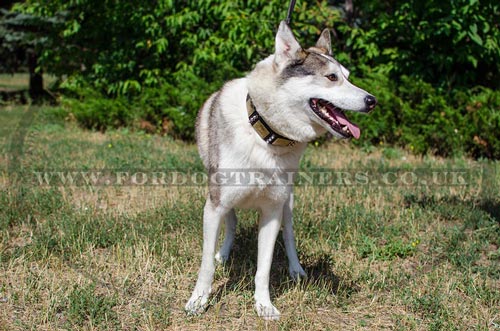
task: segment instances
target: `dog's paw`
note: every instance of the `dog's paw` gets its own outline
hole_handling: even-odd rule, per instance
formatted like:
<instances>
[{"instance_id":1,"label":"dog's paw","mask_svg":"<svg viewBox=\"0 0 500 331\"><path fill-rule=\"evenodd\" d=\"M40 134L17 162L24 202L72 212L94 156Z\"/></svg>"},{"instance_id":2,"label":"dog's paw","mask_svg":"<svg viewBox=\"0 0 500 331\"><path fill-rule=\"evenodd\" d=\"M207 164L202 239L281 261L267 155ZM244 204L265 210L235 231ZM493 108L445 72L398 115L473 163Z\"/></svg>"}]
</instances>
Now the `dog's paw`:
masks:
<instances>
[{"instance_id":1,"label":"dog's paw","mask_svg":"<svg viewBox=\"0 0 500 331\"><path fill-rule=\"evenodd\" d=\"M190 315L198 315L204 313L208 304L208 299L209 295L208 292L199 292L195 290L187 303L185 307L185 311Z\"/></svg>"},{"instance_id":2,"label":"dog's paw","mask_svg":"<svg viewBox=\"0 0 500 331\"><path fill-rule=\"evenodd\" d=\"M258 316L266 320L279 320L280 318L280 313L277 308L272 305L271 303L266 304L258 303L258 301L255 305L256 313L257 311Z\"/></svg>"},{"instance_id":3,"label":"dog's paw","mask_svg":"<svg viewBox=\"0 0 500 331\"><path fill-rule=\"evenodd\" d=\"M215 259L218 263L223 264L227 262L229 258L229 253L225 253L220 251L215 255Z\"/></svg>"},{"instance_id":4,"label":"dog's paw","mask_svg":"<svg viewBox=\"0 0 500 331\"><path fill-rule=\"evenodd\" d=\"M305 271L303 269L300 264L295 264L297 265L289 265L289 272L290 276L294 281L298 281L299 278L303 278L307 277L307 275Z\"/></svg>"}]
</instances>

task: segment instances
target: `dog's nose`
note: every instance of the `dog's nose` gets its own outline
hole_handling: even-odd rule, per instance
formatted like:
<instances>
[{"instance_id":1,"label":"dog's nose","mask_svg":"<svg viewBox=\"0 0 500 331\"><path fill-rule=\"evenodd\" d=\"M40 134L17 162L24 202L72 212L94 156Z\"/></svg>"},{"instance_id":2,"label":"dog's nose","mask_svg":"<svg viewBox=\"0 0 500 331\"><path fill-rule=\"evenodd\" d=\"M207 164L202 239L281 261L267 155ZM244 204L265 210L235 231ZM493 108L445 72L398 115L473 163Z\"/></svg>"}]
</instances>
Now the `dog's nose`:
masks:
<instances>
[{"instance_id":1,"label":"dog's nose","mask_svg":"<svg viewBox=\"0 0 500 331\"><path fill-rule=\"evenodd\" d=\"M370 111L376 106L377 102L376 98L375 97L371 95L367 95L364 99L366 105L367 111Z\"/></svg>"}]
</instances>

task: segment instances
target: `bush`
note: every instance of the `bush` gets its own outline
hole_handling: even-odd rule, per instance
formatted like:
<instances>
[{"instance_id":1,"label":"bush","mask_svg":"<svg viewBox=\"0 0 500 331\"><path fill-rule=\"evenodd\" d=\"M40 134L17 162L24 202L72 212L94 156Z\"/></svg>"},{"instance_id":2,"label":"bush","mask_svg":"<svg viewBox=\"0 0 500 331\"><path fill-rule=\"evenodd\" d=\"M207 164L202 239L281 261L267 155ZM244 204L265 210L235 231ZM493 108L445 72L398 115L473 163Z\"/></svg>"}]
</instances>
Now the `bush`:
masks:
<instances>
[{"instance_id":1,"label":"bush","mask_svg":"<svg viewBox=\"0 0 500 331\"><path fill-rule=\"evenodd\" d=\"M154 132L167 133L175 137L188 140L194 140L194 125L198 110L201 104L207 99L211 92L219 88L216 84L210 84L203 80L196 79L195 73L185 72L189 76L176 79L176 84L164 83L157 87L146 88L141 94L132 96L118 96L111 98L87 85L74 79L68 80L63 87L63 104L68 112L72 113L79 124L86 128L103 131L110 128L129 126Z\"/></svg>"},{"instance_id":2,"label":"bush","mask_svg":"<svg viewBox=\"0 0 500 331\"><path fill-rule=\"evenodd\" d=\"M63 99L63 105L73 114L75 118L83 127L102 131L112 127L118 127L130 125L134 122L134 119L138 118L142 115L134 112L130 106L129 102L124 97L111 99L106 97L90 88L80 88L77 96Z\"/></svg>"},{"instance_id":3,"label":"bush","mask_svg":"<svg viewBox=\"0 0 500 331\"><path fill-rule=\"evenodd\" d=\"M135 113L142 114L142 118L150 122L164 130L175 137L190 140L194 140L194 126L197 113L201 105L209 96L209 95L220 87L217 82L212 84L200 79L192 72L186 70L183 76L177 75L173 84L165 83L157 88L148 88L138 97L132 101L131 106L135 109ZM165 125L170 125L166 129Z\"/></svg>"},{"instance_id":4,"label":"bush","mask_svg":"<svg viewBox=\"0 0 500 331\"><path fill-rule=\"evenodd\" d=\"M500 146L498 135L500 128L500 91L496 91L482 87L477 87L468 91L456 91L452 94L436 88L421 80L406 76L401 77L400 81L392 80L382 73L370 72L364 78L354 80L357 84L376 95L379 101L377 108L370 115L350 114L351 118L361 126L363 139L353 142L357 144L382 143L397 145L419 154L433 153L445 156L465 153L477 158L482 157L499 159L500 155Z\"/></svg>"},{"instance_id":5,"label":"bush","mask_svg":"<svg viewBox=\"0 0 500 331\"><path fill-rule=\"evenodd\" d=\"M434 0L420 1L416 0L394 1L362 0L356 3L359 13L356 26L340 26L345 44L345 50L349 52L356 66L368 64L372 67L384 66L393 79L397 79L403 75L411 76L449 90L468 88L480 85L492 88L500 88L498 76L500 69L500 30L498 24L498 18L500 14L500 6L496 0L466 0L444 1Z\"/></svg>"},{"instance_id":6,"label":"bush","mask_svg":"<svg viewBox=\"0 0 500 331\"><path fill-rule=\"evenodd\" d=\"M169 133L184 139L193 139L196 113L206 98L227 80L243 76L258 61L273 52L275 32L280 20L285 18L287 6L281 1L239 1L223 2L211 0L197 1L165 1L134 4L86 0L75 2L49 1L43 4L33 1L18 5L17 9L40 15L53 15L64 19L57 45L41 52L41 61L47 70L59 74L72 74L72 80L63 86L73 99L65 99L78 121L85 127L102 130L111 127L134 124L141 119L162 131L167 121L172 128ZM301 34L301 39L313 44L324 26L332 28L335 23L342 24L341 11L328 5L327 0L310 6L305 2L298 2L294 23ZM107 33L102 33L101 26L106 26Z\"/></svg>"},{"instance_id":7,"label":"bush","mask_svg":"<svg viewBox=\"0 0 500 331\"><path fill-rule=\"evenodd\" d=\"M465 99L462 101L465 106L466 113L463 120L466 138L464 142L464 147L473 157L485 157L489 158L500 159L500 141L499 137L500 129L500 91L496 91L480 87L474 89L466 95Z\"/></svg>"}]
</instances>

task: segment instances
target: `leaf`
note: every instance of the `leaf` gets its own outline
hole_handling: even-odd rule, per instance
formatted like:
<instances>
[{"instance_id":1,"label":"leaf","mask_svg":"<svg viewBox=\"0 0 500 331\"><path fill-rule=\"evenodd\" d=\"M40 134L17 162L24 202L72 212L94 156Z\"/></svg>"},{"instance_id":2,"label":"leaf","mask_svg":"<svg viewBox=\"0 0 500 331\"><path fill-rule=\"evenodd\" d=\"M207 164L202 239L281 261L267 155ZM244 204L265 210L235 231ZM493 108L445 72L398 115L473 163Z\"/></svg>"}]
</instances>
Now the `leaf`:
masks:
<instances>
[{"instance_id":1,"label":"leaf","mask_svg":"<svg viewBox=\"0 0 500 331\"><path fill-rule=\"evenodd\" d=\"M470 31L474 34L477 34L477 26L476 24L472 24L470 27Z\"/></svg>"},{"instance_id":2,"label":"leaf","mask_svg":"<svg viewBox=\"0 0 500 331\"><path fill-rule=\"evenodd\" d=\"M480 46L483 46L483 42L481 37L478 34L471 31L468 34L472 41L473 41Z\"/></svg>"},{"instance_id":3,"label":"leaf","mask_svg":"<svg viewBox=\"0 0 500 331\"><path fill-rule=\"evenodd\" d=\"M477 68L478 62L478 61L474 56L470 55L468 55L467 58L468 61L472 64L474 68Z\"/></svg>"}]
</instances>

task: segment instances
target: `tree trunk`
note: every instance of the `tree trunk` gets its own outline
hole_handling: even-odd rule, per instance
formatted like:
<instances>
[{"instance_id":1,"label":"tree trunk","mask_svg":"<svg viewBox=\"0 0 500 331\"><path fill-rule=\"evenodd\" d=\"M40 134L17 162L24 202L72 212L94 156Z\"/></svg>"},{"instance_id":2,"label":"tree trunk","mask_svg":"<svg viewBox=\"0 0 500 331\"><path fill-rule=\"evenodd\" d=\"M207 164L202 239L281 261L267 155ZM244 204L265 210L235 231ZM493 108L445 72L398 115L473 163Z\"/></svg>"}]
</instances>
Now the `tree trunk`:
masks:
<instances>
[{"instance_id":1,"label":"tree trunk","mask_svg":"<svg viewBox=\"0 0 500 331\"><path fill-rule=\"evenodd\" d=\"M38 65L38 57L34 51L28 51L28 64L30 81L29 82L29 94L33 102L39 101L44 95L43 78L41 70L37 72L36 70Z\"/></svg>"},{"instance_id":2,"label":"tree trunk","mask_svg":"<svg viewBox=\"0 0 500 331\"><path fill-rule=\"evenodd\" d=\"M351 0L346 0L345 3L345 8L346 18L348 25L352 26L354 15L353 1Z\"/></svg>"}]
</instances>

